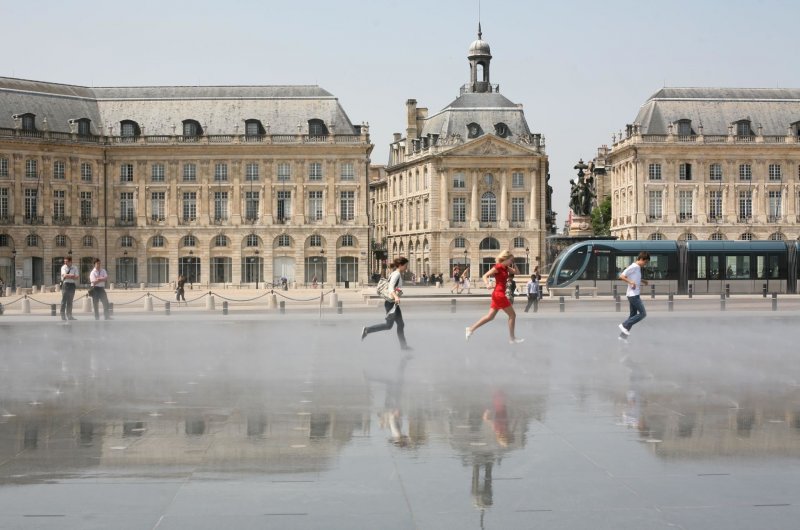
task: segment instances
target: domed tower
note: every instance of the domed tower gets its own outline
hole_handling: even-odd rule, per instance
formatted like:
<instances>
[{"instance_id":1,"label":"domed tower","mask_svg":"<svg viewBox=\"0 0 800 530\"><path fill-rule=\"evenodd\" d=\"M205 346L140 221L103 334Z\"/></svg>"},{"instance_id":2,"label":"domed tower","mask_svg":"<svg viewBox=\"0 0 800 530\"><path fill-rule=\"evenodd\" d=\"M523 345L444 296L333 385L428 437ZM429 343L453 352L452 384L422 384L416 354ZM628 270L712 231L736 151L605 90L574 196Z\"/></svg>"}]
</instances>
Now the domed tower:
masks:
<instances>
[{"instance_id":1,"label":"domed tower","mask_svg":"<svg viewBox=\"0 0 800 530\"><path fill-rule=\"evenodd\" d=\"M492 88L490 82L490 62L492 57L489 44L482 39L481 27L479 22L478 33L478 38L470 45L468 58L470 65L470 82L469 87L471 92L480 93L491 92Z\"/></svg>"}]
</instances>

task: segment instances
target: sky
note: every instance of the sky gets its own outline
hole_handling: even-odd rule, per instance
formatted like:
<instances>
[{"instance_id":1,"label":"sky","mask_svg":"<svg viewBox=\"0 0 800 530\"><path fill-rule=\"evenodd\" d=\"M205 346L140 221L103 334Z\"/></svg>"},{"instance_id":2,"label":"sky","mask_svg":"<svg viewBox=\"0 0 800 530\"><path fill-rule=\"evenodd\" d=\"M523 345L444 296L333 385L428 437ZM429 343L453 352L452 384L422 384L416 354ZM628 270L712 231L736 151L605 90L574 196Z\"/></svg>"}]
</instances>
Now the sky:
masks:
<instances>
[{"instance_id":1,"label":"sky","mask_svg":"<svg viewBox=\"0 0 800 530\"><path fill-rule=\"evenodd\" d=\"M353 123L369 122L373 145L372 164L386 164L392 133L405 131L405 100L412 98L433 114L454 100L470 74L466 51L477 36L478 0L353 0L288 2L269 0L139 0L135 2L84 0L0 0L4 47L0 55L0 75L86 86L316 84L336 95ZM545 136L559 230L567 217L570 181L577 159L592 160L599 146L611 143L611 135L633 121L641 105L661 87L800 87L800 69L787 57L796 55L795 35L800 5L796 0L673 0L664 3L644 0L561 0L553 3L534 0L482 0L479 13L484 38L492 48L491 80L510 101L523 104L530 130Z\"/></svg>"}]
</instances>

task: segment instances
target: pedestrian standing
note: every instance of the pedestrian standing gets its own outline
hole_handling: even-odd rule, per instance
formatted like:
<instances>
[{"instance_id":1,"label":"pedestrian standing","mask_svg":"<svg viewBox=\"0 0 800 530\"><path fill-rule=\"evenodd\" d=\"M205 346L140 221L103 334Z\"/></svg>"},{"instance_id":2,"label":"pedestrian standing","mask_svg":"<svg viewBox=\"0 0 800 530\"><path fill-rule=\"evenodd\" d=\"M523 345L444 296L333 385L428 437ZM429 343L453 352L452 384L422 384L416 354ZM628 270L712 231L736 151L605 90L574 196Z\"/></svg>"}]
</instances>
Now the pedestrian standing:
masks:
<instances>
[{"instance_id":1,"label":"pedestrian standing","mask_svg":"<svg viewBox=\"0 0 800 530\"><path fill-rule=\"evenodd\" d=\"M525 340L515 336L515 324L516 314L513 307L506 294L506 288L509 276L519 272L514 265L514 255L506 249L495 258L496 264L483 275L482 279L486 288L490 288L489 279L494 277L495 285L491 298L491 303L489 312L471 326L466 328L465 337L468 341L475 330L494 319L499 310L503 310L508 315L509 343L520 343Z\"/></svg>"},{"instance_id":2,"label":"pedestrian standing","mask_svg":"<svg viewBox=\"0 0 800 530\"><path fill-rule=\"evenodd\" d=\"M108 279L108 274L106 270L101 267L101 260L97 257L94 261L94 267L90 274L90 281L93 291L92 296L95 320L99 320L99 305L102 301L104 316L104 320L111 320L108 307L108 300L105 288L106 283Z\"/></svg>"},{"instance_id":3,"label":"pedestrian standing","mask_svg":"<svg viewBox=\"0 0 800 530\"><path fill-rule=\"evenodd\" d=\"M530 281L526 285L526 291L528 299L524 312L528 312L532 305L534 309L534 312L538 312L539 291L540 287L537 279L537 275L535 273L530 276Z\"/></svg>"},{"instance_id":4,"label":"pedestrian standing","mask_svg":"<svg viewBox=\"0 0 800 530\"><path fill-rule=\"evenodd\" d=\"M186 304L185 293L185 284L187 280L186 275L180 274L177 281L176 294L176 301L179 305L181 300Z\"/></svg>"},{"instance_id":5,"label":"pedestrian standing","mask_svg":"<svg viewBox=\"0 0 800 530\"><path fill-rule=\"evenodd\" d=\"M362 342L368 334L391 329L396 324L397 335L402 350L413 350L407 343L404 332L404 323L402 313L400 307L400 298L402 294L402 288L403 284L402 275L407 269L408 259L404 257L399 257L394 260L392 264L394 270L390 275L388 281L388 291L392 299L384 301L384 307L386 315L384 323L379 324L362 328L361 338Z\"/></svg>"},{"instance_id":6,"label":"pedestrian standing","mask_svg":"<svg viewBox=\"0 0 800 530\"><path fill-rule=\"evenodd\" d=\"M75 294L77 281L79 278L79 272L77 268L73 266L71 256L64 258L64 263L61 269L62 291L62 297L60 309L60 315L62 320L77 320L73 315L73 302Z\"/></svg>"},{"instance_id":7,"label":"pedestrian standing","mask_svg":"<svg viewBox=\"0 0 800 530\"><path fill-rule=\"evenodd\" d=\"M620 339L626 339L630 334L631 328L646 317L646 311L640 296L640 289L642 285L648 285L648 282L642 278L642 269L650 260L650 256L648 252L642 250L637 257L636 261L629 266L620 274L619 279L627 284L627 289L626 293L629 303L630 311L629 318L618 326L621 332Z\"/></svg>"}]
</instances>

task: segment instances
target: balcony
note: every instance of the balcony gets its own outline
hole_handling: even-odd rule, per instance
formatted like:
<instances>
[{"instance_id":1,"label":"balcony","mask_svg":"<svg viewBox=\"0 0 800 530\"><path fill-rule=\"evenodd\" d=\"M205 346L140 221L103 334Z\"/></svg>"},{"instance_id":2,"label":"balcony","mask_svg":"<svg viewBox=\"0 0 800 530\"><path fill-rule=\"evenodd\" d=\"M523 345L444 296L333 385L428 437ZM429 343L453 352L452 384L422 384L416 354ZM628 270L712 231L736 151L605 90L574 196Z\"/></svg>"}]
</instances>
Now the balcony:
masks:
<instances>
[{"instance_id":1,"label":"balcony","mask_svg":"<svg viewBox=\"0 0 800 530\"><path fill-rule=\"evenodd\" d=\"M116 226L135 226L136 224L136 218L134 217L123 217L116 220Z\"/></svg>"},{"instance_id":2,"label":"balcony","mask_svg":"<svg viewBox=\"0 0 800 530\"><path fill-rule=\"evenodd\" d=\"M244 222L247 223L253 224L257 223L259 218L258 215L252 214L246 214L243 219Z\"/></svg>"},{"instance_id":3,"label":"balcony","mask_svg":"<svg viewBox=\"0 0 800 530\"><path fill-rule=\"evenodd\" d=\"M737 222L740 223L748 224L753 222L753 220L752 215L743 216L739 215L741 216L737 216Z\"/></svg>"},{"instance_id":4,"label":"balcony","mask_svg":"<svg viewBox=\"0 0 800 530\"><path fill-rule=\"evenodd\" d=\"M227 222L229 217L225 216L216 216L212 218L212 224L217 225L221 225Z\"/></svg>"},{"instance_id":5,"label":"balcony","mask_svg":"<svg viewBox=\"0 0 800 530\"><path fill-rule=\"evenodd\" d=\"M647 222L652 223L658 222L662 222L663 220L663 216L661 215L648 215L647 218Z\"/></svg>"},{"instance_id":6,"label":"balcony","mask_svg":"<svg viewBox=\"0 0 800 530\"><path fill-rule=\"evenodd\" d=\"M180 217L178 221L178 225L184 226L193 225L197 223L197 218L195 217Z\"/></svg>"},{"instance_id":7,"label":"balcony","mask_svg":"<svg viewBox=\"0 0 800 530\"><path fill-rule=\"evenodd\" d=\"M156 215L151 215L151 216L148 220L148 224L151 225L164 225L166 221L165 217Z\"/></svg>"},{"instance_id":8,"label":"balcony","mask_svg":"<svg viewBox=\"0 0 800 530\"><path fill-rule=\"evenodd\" d=\"M696 218L694 215L690 214L683 213L679 213L677 220L680 223L694 223L696 222Z\"/></svg>"},{"instance_id":9,"label":"balcony","mask_svg":"<svg viewBox=\"0 0 800 530\"><path fill-rule=\"evenodd\" d=\"M98 224L98 218L96 217L80 217L79 220L79 224L82 226L97 226Z\"/></svg>"},{"instance_id":10,"label":"balcony","mask_svg":"<svg viewBox=\"0 0 800 530\"><path fill-rule=\"evenodd\" d=\"M25 216L27 217L23 217L23 224L28 225L43 225L44 223L44 216Z\"/></svg>"},{"instance_id":11,"label":"balcony","mask_svg":"<svg viewBox=\"0 0 800 530\"><path fill-rule=\"evenodd\" d=\"M707 222L712 223L716 223L721 222L723 217L722 214L708 214L707 217Z\"/></svg>"},{"instance_id":12,"label":"balcony","mask_svg":"<svg viewBox=\"0 0 800 530\"><path fill-rule=\"evenodd\" d=\"M67 226L71 224L71 217L69 216L53 216L52 219L52 223L53 225L62 226Z\"/></svg>"},{"instance_id":13,"label":"balcony","mask_svg":"<svg viewBox=\"0 0 800 530\"><path fill-rule=\"evenodd\" d=\"M780 215L768 215L767 218L767 222L774 223L781 223L785 221L785 217Z\"/></svg>"},{"instance_id":14,"label":"balcony","mask_svg":"<svg viewBox=\"0 0 800 530\"><path fill-rule=\"evenodd\" d=\"M0 225L9 225L14 223L14 217L12 216L7 215L4 215L0 216Z\"/></svg>"}]
</instances>

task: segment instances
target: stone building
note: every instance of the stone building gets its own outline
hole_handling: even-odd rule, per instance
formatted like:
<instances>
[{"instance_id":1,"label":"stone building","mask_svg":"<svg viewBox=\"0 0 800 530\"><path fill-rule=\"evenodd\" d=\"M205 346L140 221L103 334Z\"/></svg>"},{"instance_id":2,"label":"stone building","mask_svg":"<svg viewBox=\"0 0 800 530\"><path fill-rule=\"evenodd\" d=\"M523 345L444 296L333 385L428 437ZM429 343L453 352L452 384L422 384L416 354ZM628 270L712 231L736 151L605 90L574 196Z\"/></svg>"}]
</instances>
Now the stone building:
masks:
<instances>
[{"instance_id":1,"label":"stone building","mask_svg":"<svg viewBox=\"0 0 800 530\"><path fill-rule=\"evenodd\" d=\"M605 165L612 201L612 234L622 239L712 239L720 240L795 239L800 235L798 200L800 189L800 89L787 89L663 88L647 100L633 123L620 133L605 156Z\"/></svg>"},{"instance_id":2,"label":"stone building","mask_svg":"<svg viewBox=\"0 0 800 530\"><path fill-rule=\"evenodd\" d=\"M548 159L545 152L543 135L531 134L521 105L514 103L499 93L499 86L490 82L491 47L482 38L479 27L478 39L471 44L468 54L470 81L461 88L460 95L442 110L431 115L412 98L406 102L407 120L405 136L397 132L391 145L385 178L371 184L374 206L371 212L375 226L385 226L385 248L390 259L402 255L410 259L409 271L417 275L444 272L446 277L455 265L470 266L473 278L488 269L501 249L510 249L515 253L523 273L542 256L547 228L547 185Z\"/></svg>"},{"instance_id":3,"label":"stone building","mask_svg":"<svg viewBox=\"0 0 800 530\"><path fill-rule=\"evenodd\" d=\"M16 269L20 286L56 284L63 256L72 255L86 282L93 258L100 256L115 283L162 285L185 273L191 283L254 285L286 278L291 282L364 282L367 277L367 174L370 149L367 125L353 125L336 98L318 86L156 87L91 88L0 77L0 275L7 283Z\"/></svg>"}]
</instances>

